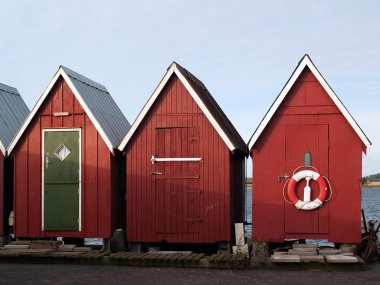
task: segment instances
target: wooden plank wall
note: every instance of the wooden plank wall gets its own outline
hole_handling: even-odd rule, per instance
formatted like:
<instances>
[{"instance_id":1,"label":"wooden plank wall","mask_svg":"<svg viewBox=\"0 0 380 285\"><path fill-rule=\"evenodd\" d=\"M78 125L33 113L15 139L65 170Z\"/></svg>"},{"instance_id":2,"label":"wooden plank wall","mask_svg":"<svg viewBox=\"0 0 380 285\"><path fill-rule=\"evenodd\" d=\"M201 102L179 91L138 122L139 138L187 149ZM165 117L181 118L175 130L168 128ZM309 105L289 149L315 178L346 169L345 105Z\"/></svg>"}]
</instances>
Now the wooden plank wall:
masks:
<instances>
[{"instance_id":1,"label":"wooden plank wall","mask_svg":"<svg viewBox=\"0 0 380 285\"><path fill-rule=\"evenodd\" d=\"M127 227L127 240L131 242L159 242L163 240L174 242L211 243L219 241L229 241L231 237L230 186L230 152L228 148L177 77L173 75L126 147L127 195L126 213ZM179 127L199 127L200 133L200 154L204 161L200 165L200 175L199 186L201 190L200 215L201 219L199 233L188 233L162 234L156 232L156 209L155 186L152 174L154 167L150 161L155 149L155 128L170 127Z\"/></svg>"},{"instance_id":2,"label":"wooden plank wall","mask_svg":"<svg viewBox=\"0 0 380 285\"><path fill-rule=\"evenodd\" d=\"M284 209L285 203L282 194L283 181L278 183L277 176L286 172L291 176L294 169L286 169L284 160L285 150L285 129L287 125L307 124L328 125L329 131L329 164L327 173L320 173L327 176L332 183L333 193L331 200L327 202L329 210L328 229L328 234L315 234L298 236L301 238L326 238L332 242L347 243L357 243L361 241L360 228L361 190L362 144L360 139L332 101L312 73L306 68L301 75L279 108L255 145L252 151L253 159L253 209L252 213L253 219L253 239L265 242L281 242L285 239L284 226Z\"/></svg>"},{"instance_id":3,"label":"wooden plank wall","mask_svg":"<svg viewBox=\"0 0 380 285\"><path fill-rule=\"evenodd\" d=\"M14 185L15 233L17 237L48 237L52 236L73 237L110 237L111 231L110 218L111 168L111 153L87 115L64 80L60 78L52 89L50 93L13 151L14 161ZM82 232L72 232L68 231L62 232L41 232L41 167L42 132L43 128L81 128L82 187L81 204ZM52 116L56 112L68 112L70 116L58 117Z\"/></svg>"}]
</instances>

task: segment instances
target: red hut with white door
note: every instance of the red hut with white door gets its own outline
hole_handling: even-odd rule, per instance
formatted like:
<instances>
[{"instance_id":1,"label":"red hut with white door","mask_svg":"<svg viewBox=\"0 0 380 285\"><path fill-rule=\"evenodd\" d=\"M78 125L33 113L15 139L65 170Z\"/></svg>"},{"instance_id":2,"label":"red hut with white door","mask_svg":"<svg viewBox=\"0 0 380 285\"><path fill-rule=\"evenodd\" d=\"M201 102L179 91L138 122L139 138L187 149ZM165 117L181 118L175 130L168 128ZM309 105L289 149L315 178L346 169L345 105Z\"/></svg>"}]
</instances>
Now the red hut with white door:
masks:
<instances>
[{"instance_id":1,"label":"red hut with white door","mask_svg":"<svg viewBox=\"0 0 380 285\"><path fill-rule=\"evenodd\" d=\"M113 230L124 226L124 198L123 187L118 183L124 180L119 177L119 168L124 167L117 147L129 129L130 125L105 87L65 67L61 66L45 91L38 101L10 146L8 152L14 159L14 207L15 219L14 232L17 237L92 237L109 238Z\"/></svg>"},{"instance_id":2,"label":"red hut with white door","mask_svg":"<svg viewBox=\"0 0 380 285\"><path fill-rule=\"evenodd\" d=\"M119 148L126 153L127 184L126 189L126 230L128 242L158 242L165 241L169 243L230 243L232 236L233 223L244 221L244 163L248 150L246 144L201 81L177 63L172 63L160 83L139 114Z\"/></svg>"},{"instance_id":3,"label":"red hut with white door","mask_svg":"<svg viewBox=\"0 0 380 285\"><path fill-rule=\"evenodd\" d=\"M16 88L11 87L0 83L0 237L9 235L10 233L8 226L8 219L10 212L12 209L12 170L13 172L12 164L12 160L7 157L6 150L23 122L28 114L29 110Z\"/></svg>"},{"instance_id":4,"label":"red hut with white door","mask_svg":"<svg viewBox=\"0 0 380 285\"><path fill-rule=\"evenodd\" d=\"M356 122L316 68L309 56L305 55L263 119L248 143L250 154L253 158L253 180L252 235L254 240L264 242L281 242L285 239L299 238L304 239L327 239L331 242L342 243L361 243L361 194L362 154L371 144Z\"/></svg>"}]
</instances>

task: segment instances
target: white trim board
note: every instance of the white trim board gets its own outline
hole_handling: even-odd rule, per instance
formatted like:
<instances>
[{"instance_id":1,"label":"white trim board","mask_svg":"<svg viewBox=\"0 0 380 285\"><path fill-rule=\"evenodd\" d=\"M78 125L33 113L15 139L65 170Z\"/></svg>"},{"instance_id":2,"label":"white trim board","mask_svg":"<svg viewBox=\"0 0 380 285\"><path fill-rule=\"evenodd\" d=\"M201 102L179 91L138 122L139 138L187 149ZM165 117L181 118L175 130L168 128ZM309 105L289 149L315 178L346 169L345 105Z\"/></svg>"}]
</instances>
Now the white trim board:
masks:
<instances>
[{"instance_id":1,"label":"white trim board","mask_svg":"<svg viewBox=\"0 0 380 285\"><path fill-rule=\"evenodd\" d=\"M45 231L44 228L44 171L44 165L45 161L44 157L45 155L44 151L45 143L45 132L60 132L77 131L79 134L79 162L78 160L79 166L79 186L78 193L79 197L78 201L79 205L78 222L78 231L80 232L82 229L82 133L80 128L49 128L47 129L42 129L42 141L41 146L42 144L41 156L42 154L41 163L41 168L42 166L41 173L41 192L42 190L41 197L41 231ZM77 230L72 230L75 231Z\"/></svg>"},{"instance_id":2,"label":"white trim board","mask_svg":"<svg viewBox=\"0 0 380 285\"><path fill-rule=\"evenodd\" d=\"M176 75L195 101L212 125L221 137L227 146L231 151L235 150L236 148L215 119L204 104L203 102L184 76L178 69L175 62L173 62L164 76L155 90L142 109L133 123L130 129L120 144L118 148L122 152L137 129L160 94L162 90L166 84L173 73L177 74Z\"/></svg>"},{"instance_id":3,"label":"white trim board","mask_svg":"<svg viewBox=\"0 0 380 285\"><path fill-rule=\"evenodd\" d=\"M299 64L286 84L262 120L254 133L248 143L249 152L250 151L260 136L286 96L306 66L308 67L313 74L336 105L346 119L362 141L367 148L371 146L371 143L359 126L334 92L317 69L313 63L307 53L301 60Z\"/></svg>"},{"instance_id":4,"label":"white trim board","mask_svg":"<svg viewBox=\"0 0 380 285\"><path fill-rule=\"evenodd\" d=\"M44 92L35 105L25 121L12 141L7 151L8 155L11 153L23 134L38 111L60 76L62 76L66 82L73 93L76 99L78 100L85 112L88 116L101 136L111 152L112 153L114 152L112 144L102 128L84 101L82 97L78 91L75 87L72 81L68 75L64 70L62 66L60 67Z\"/></svg>"},{"instance_id":5,"label":"white trim board","mask_svg":"<svg viewBox=\"0 0 380 285\"><path fill-rule=\"evenodd\" d=\"M4 157L8 156L6 154L6 150L2 142L0 140L0 150L2 153Z\"/></svg>"}]
</instances>

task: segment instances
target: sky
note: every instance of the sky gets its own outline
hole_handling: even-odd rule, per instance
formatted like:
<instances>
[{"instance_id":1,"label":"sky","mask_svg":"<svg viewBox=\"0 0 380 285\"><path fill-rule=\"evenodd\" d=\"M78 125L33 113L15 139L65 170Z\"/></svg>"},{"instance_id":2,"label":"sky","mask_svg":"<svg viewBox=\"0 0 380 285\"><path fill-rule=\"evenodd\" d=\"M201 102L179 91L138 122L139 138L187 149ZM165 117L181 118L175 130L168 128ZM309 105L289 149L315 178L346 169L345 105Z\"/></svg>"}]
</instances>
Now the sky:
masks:
<instances>
[{"instance_id":1,"label":"sky","mask_svg":"<svg viewBox=\"0 0 380 285\"><path fill-rule=\"evenodd\" d=\"M309 0L216 1L198 0L186 1L164 0L160 1L86 0L51 1L47 0L0 0L1 13L0 22L0 82L17 88L28 106L32 108L47 86L60 65L66 66L106 86L128 120L132 123L172 62L176 61L189 70L204 83L246 142L250 137L304 54L309 54L314 63L369 138L373 144L363 159L363 175L380 172L380 16L380 1L374 0L353 1Z\"/></svg>"}]
</instances>

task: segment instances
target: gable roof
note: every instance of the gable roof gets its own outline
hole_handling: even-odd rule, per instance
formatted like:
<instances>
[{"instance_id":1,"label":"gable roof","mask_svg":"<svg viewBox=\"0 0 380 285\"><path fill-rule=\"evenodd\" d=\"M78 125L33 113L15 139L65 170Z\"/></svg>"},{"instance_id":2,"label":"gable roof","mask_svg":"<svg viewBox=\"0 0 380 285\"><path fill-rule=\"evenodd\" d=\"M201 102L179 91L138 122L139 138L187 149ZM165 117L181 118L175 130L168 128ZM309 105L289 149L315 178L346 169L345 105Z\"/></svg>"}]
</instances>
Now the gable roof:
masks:
<instances>
[{"instance_id":1,"label":"gable roof","mask_svg":"<svg viewBox=\"0 0 380 285\"><path fill-rule=\"evenodd\" d=\"M349 112L329 85L315 66L308 55L306 54L300 61L298 65L280 93L262 120L259 125L250 139L248 143L249 150L251 150L254 145L277 110L304 69L308 67L313 74L329 96L333 101L338 108L359 137L364 145L368 147L372 144Z\"/></svg>"},{"instance_id":2,"label":"gable roof","mask_svg":"<svg viewBox=\"0 0 380 285\"><path fill-rule=\"evenodd\" d=\"M111 152L116 149L123 137L128 131L131 126L115 102L106 88L102 85L64 66L60 66L47 88L39 99L25 122L12 142L7 153L11 153L13 149L35 115L61 75L64 79L88 116L105 142Z\"/></svg>"},{"instance_id":3,"label":"gable roof","mask_svg":"<svg viewBox=\"0 0 380 285\"><path fill-rule=\"evenodd\" d=\"M6 155L6 150L29 112L29 110L27 106L21 97L17 89L0 83L0 149L4 156Z\"/></svg>"},{"instance_id":4,"label":"gable roof","mask_svg":"<svg viewBox=\"0 0 380 285\"><path fill-rule=\"evenodd\" d=\"M172 75L175 74L185 87L210 122L226 144L230 151L239 150L246 154L248 154L247 146L231 122L227 117L215 100L209 92L203 83L187 70L174 61L168 69L165 75L137 117L128 133L124 138L119 147L119 150L123 150L154 103L160 94L162 90Z\"/></svg>"}]
</instances>

